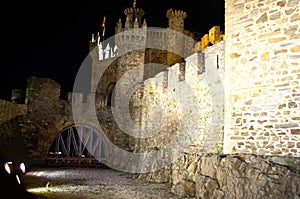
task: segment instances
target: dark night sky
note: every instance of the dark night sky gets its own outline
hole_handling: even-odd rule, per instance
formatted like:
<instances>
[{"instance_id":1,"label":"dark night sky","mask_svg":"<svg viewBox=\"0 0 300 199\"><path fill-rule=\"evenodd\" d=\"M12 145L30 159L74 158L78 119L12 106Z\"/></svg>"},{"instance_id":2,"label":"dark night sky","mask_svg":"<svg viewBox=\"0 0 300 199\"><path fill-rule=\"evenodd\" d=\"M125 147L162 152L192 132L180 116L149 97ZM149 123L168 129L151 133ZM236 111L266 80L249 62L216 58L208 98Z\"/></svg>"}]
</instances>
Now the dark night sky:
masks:
<instances>
[{"instance_id":1,"label":"dark night sky","mask_svg":"<svg viewBox=\"0 0 300 199\"><path fill-rule=\"evenodd\" d=\"M0 98L10 100L11 89L18 88L25 89L27 77L32 76L51 78L60 84L63 92L68 91L72 91L72 87L78 70L81 64L88 54L88 44L92 33L102 32L101 24L104 15L106 15L106 38L113 36L116 22L121 17L124 24L125 17L123 10L128 7L132 6L133 0L102 0L97 2L83 1L62 1L58 2L50 1L29 2L29 1L22 2L9 1L6 5L2 5L1 19L1 45L2 51L0 87ZM220 25L223 32L224 30L224 0L197 1L195 0L137 0L137 7L144 9L148 27L167 27L166 11L171 8L178 9L186 11L188 15L185 21L185 29L202 33L207 33L210 28L215 25Z\"/></svg>"}]
</instances>

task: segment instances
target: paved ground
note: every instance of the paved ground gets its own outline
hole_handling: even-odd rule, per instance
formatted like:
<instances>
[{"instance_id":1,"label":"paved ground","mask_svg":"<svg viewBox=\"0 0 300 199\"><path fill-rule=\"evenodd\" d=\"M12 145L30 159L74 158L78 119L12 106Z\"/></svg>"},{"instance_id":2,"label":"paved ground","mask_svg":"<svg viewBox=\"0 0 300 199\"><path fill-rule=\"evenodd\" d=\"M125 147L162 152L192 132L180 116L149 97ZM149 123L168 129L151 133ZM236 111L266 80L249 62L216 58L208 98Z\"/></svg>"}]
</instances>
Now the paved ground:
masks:
<instances>
[{"instance_id":1,"label":"paved ground","mask_svg":"<svg viewBox=\"0 0 300 199\"><path fill-rule=\"evenodd\" d=\"M24 183L28 192L33 193L36 198L67 199L120 199L178 199L179 197L169 192L170 189L167 184L148 182L137 178L136 174L125 173L109 169L89 168L55 168L33 168L23 176Z\"/></svg>"}]
</instances>

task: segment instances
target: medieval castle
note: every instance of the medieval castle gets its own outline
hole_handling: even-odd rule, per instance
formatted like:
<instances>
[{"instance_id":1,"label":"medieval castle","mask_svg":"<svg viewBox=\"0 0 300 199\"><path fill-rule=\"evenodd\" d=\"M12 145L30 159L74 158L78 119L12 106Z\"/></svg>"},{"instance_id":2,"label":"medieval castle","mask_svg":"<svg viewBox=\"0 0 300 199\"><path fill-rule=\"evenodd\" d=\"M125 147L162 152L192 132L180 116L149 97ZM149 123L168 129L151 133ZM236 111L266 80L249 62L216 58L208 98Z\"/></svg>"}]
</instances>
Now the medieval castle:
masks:
<instances>
[{"instance_id":1,"label":"medieval castle","mask_svg":"<svg viewBox=\"0 0 300 199\"><path fill-rule=\"evenodd\" d=\"M193 33L184 29L184 21L188 14L184 11L170 9L165 12L170 24L166 29L152 29L147 27L142 8L128 8L124 10L125 22L120 19L116 24L114 40L110 42L101 41L99 36L93 36L89 44L90 54L93 59L92 66L91 91L85 100L82 93L69 93L67 101L60 98L60 85L49 79L34 77L29 77L26 92L17 89L12 92L12 101L0 100L0 134L3 153L17 156L15 150L11 146L17 139L24 153L20 157L27 157L34 163L43 163L53 148L54 140L62 133L76 125L101 134L101 142L105 146L99 156L110 165L115 165L114 159L120 159L124 162L131 162L121 156L115 156L109 142L129 152L143 152L162 149L179 134L185 134L191 141L184 151L184 158L170 168L173 182L173 191L183 195L196 192L187 188L198 179L180 176L179 171L189 172L194 158L200 154L239 154L260 155L266 157L300 157L300 6L300 0L225 0L225 34L221 33L219 25L213 26L200 40L195 40ZM153 137L137 138L124 133L121 129L122 124L118 124L112 110L119 110L122 104L112 98L114 88L129 89L134 83L139 85L127 101L131 118L139 132L149 129L157 132ZM166 154L161 154L154 164L163 163ZM132 74L125 75L138 66L146 66ZM213 186L222 186L211 181L204 179ZM136 19L132 22L132 12L135 12ZM203 188L196 184L196 191ZM143 165L146 167L157 168L152 165ZM95 121L102 127L100 131ZM158 171L157 176L162 176ZM204 176L210 176L209 172Z\"/></svg>"}]
</instances>

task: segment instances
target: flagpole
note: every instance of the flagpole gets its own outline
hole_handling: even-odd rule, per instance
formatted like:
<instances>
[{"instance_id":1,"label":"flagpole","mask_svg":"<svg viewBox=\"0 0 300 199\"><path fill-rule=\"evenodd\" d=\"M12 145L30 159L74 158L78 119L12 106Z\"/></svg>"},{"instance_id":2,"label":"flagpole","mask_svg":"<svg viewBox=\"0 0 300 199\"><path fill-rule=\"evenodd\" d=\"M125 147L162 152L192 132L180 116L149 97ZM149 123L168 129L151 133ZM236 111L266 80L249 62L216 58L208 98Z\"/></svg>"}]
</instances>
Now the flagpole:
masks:
<instances>
[{"instance_id":1,"label":"flagpole","mask_svg":"<svg viewBox=\"0 0 300 199\"><path fill-rule=\"evenodd\" d=\"M136 0L134 0L133 3L132 8L133 6L132 15L132 23L133 25L136 17L136 15L135 17L136 13Z\"/></svg>"},{"instance_id":2,"label":"flagpole","mask_svg":"<svg viewBox=\"0 0 300 199\"><path fill-rule=\"evenodd\" d=\"M105 14L102 22L102 32L103 42L104 42L105 34L105 30L106 26L105 28L106 19L106 15ZM104 44L105 43L103 43L103 44Z\"/></svg>"}]
</instances>

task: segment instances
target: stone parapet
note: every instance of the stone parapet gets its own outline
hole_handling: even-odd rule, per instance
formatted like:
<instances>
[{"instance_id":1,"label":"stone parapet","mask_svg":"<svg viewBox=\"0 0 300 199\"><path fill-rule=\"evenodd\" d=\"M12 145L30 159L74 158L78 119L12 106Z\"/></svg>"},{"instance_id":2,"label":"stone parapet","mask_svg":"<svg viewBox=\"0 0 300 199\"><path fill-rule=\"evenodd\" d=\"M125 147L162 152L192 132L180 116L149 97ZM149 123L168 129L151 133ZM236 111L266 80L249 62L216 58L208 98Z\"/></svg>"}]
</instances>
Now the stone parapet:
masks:
<instances>
[{"instance_id":1,"label":"stone parapet","mask_svg":"<svg viewBox=\"0 0 300 199\"><path fill-rule=\"evenodd\" d=\"M200 41L197 42L194 47L194 51L196 52L200 51L204 51L206 47L216 44L222 41L224 41L225 37L225 35L221 32L220 27L221 26L213 26L209 31L209 33L203 35Z\"/></svg>"}]
</instances>

